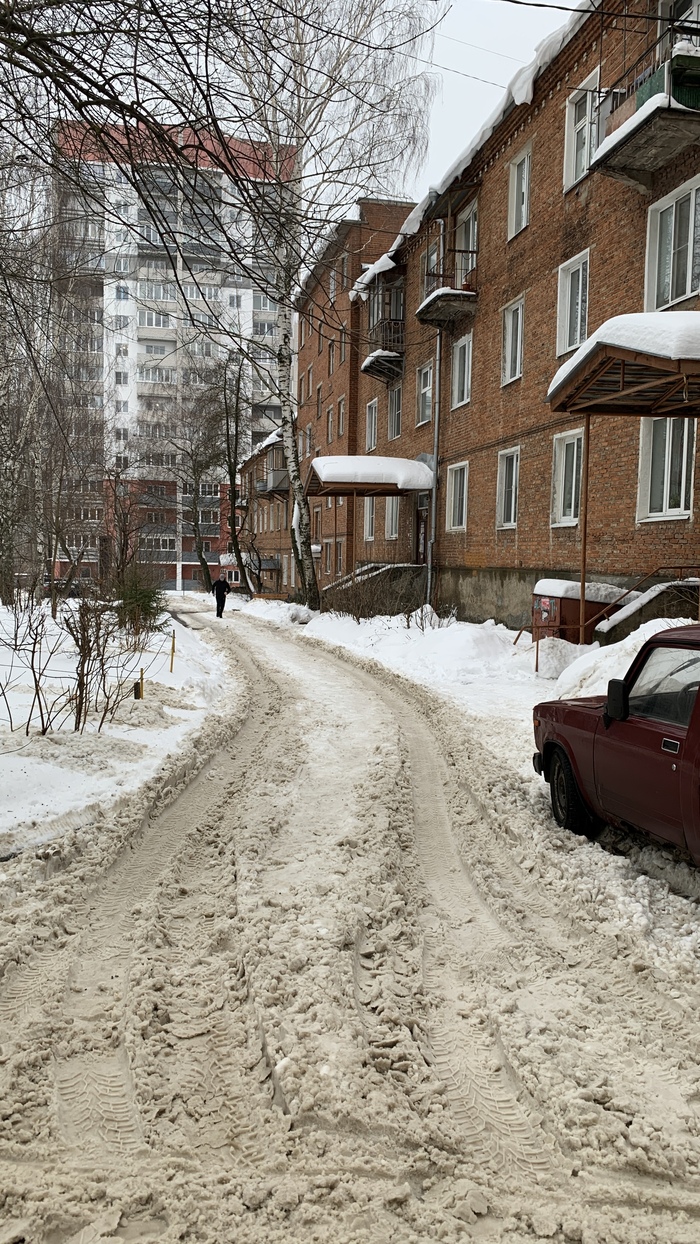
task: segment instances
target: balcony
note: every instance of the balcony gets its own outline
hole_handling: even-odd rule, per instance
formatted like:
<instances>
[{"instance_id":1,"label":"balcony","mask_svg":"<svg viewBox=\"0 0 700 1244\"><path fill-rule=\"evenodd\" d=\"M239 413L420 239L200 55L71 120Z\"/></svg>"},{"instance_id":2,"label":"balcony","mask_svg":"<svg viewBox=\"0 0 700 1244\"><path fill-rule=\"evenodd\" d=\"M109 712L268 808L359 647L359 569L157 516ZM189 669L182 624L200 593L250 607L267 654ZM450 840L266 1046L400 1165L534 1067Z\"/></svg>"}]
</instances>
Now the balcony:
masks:
<instances>
[{"instance_id":1,"label":"balcony","mask_svg":"<svg viewBox=\"0 0 700 1244\"><path fill-rule=\"evenodd\" d=\"M273 469L268 471L267 480L267 493L287 496L289 489L289 475L286 469Z\"/></svg>"},{"instance_id":2,"label":"balcony","mask_svg":"<svg viewBox=\"0 0 700 1244\"><path fill-rule=\"evenodd\" d=\"M424 278L424 297L416 312L419 323L439 328L449 328L457 320L461 320L466 328L470 326L475 314L477 303L476 272L476 251L454 250L447 252L441 266L434 270L426 272Z\"/></svg>"},{"instance_id":3,"label":"balcony","mask_svg":"<svg viewBox=\"0 0 700 1244\"><path fill-rule=\"evenodd\" d=\"M362 372L386 383L390 383L398 379L403 375L405 341L405 321L401 319L382 318L370 328L368 335L369 344L373 348L361 365Z\"/></svg>"},{"instance_id":4,"label":"balcony","mask_svg":"<svg viewBox=\"0 0 700 1244\"><path fill-rule=\"evenodd\" d=\"M599 146L590 167L645 192L651 191L653 175L679 156L684 150L700 141L700 49L696 48L697 30L692 43L682 27L671 29L655 42L606 93L599 106L598 121Z\"/></svg>"}]
</instances>

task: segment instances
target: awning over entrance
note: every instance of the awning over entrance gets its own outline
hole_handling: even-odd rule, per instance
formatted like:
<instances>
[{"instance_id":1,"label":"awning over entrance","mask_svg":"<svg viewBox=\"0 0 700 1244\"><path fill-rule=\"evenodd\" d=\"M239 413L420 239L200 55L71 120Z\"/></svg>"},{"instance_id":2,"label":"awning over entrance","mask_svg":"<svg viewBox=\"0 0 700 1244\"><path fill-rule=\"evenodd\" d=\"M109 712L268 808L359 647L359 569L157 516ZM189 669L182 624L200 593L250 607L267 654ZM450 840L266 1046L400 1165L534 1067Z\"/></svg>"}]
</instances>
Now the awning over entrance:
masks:
<instances>
[{"instance_id":1,"label":"awning over entrance","mask_svg":"<svg viewBox=\"0 0 700 1244\"><path fill-rule=\"evenodd\" d=\"M580 532L581 536L580 583L586 584L589 460L591 416L675 417L692 418L700 416L700 312L652 312L617 316L603 323L555 374L547 395L553 411L584 419L583 459L581 471ZM585 634L585 593L581 593L579 642L583 645Z\"/></svg>"},{"instance_id":2,"label":"awning over entrance","mask_svg":"<svg viewBox=\"0 0 700 1244\"><path fill-rule=\"evenodd\" d=\"M694 417L700 414L700 312L659 312L622 315L606 321L555 374L547 395L553 411L595 415L669 416Z\"/></svg>"},{"instance_id":3,"label":"awning over entrance","mask_svg":"<svg viewBox=\"0 0 700 1244\"><path fill-rule=\"evenodd\" d=\"M380 496L403 495L407 493L430 491L433 486L433 470L423 462L402 458L366 456L332 455L319 457L312 460L305 486L307 496L331 496L335 495Z\"/></svg>"}]
</instances>

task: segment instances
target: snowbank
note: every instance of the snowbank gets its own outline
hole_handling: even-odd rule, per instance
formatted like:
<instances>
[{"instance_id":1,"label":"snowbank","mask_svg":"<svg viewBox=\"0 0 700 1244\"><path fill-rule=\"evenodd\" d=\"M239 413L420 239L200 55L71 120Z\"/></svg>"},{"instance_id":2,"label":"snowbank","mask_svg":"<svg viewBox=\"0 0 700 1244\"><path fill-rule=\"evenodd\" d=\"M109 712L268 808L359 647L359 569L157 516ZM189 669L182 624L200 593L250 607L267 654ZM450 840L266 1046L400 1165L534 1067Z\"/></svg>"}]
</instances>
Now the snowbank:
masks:
<instances>
[{"instance_id":1,"label":"snowbank","mask_svg":"<svg viewBox=\"0 0 700 1244\"><path fill-rule=\"evenodd\" d=\"M304 605L258 598L241 605L238 611L244 613L283 625L306 625L316 615Z\"/></svg>"},{"instance_id":2,"label":"snowbank","mask_svg":"<svg viewBox=\"0 0 700 1244\"><path fill-rule=\"evenodd\" d=\"M578 370L599 344L646 353L669 359L700 359L700 313L696 311L673 311L672 313L658 312L632 313L613 317L602 324L555 373L547 394L548 401L569 377Z\"/></svg>"},{"instance_id":3,"label":"snowbank","mask_svg":"<svg viewBox=\"0 0 700 1244\"><path fill-rule=\"evenodd\" d=\"M575 660L559 676L555 690L556 698L562 699L606 694L609 679L624 677L633 660L647 639L662 630L693 624L689 619L662 618L648 621L620 642L592 650Z\"/></svg>"},{"instance_id":4,"label":"snowbank","mask_svg":"<svg viewBox=\"0 0 700 1244\"><path fill-rule=\"evenodd\" d=\"M60 831L65 816L95 803L106 806L150 780L170 757L180 755L189 736L200 729L214 702L219 700L226 675L225 661L198 635L169 618L164 635L155 636L145 652L134 654L134 673L144 666L145 696L143 701L124 700L115 718L98 732L96 718L90 718L83 734L74 733L70 717L57 721L58 728L42 735L33 724L27 737L23 727L33 695L31 671L16 660L11 667L12 683L7 689L7 702L0 701L0 755L2 759L3 786L0 804L0 855L50 840ZM75 659L67 644L62 645L51 659L47 673L56 689L70 678ZM8 676L11 654L6 647L0 648L1 675ZM174 630L176 646L173 674L169 670L171 637ZM10 610L0 610L0 622L8 626ZM57 628L49 629L49 639L57 639Z\"/></svg>"},{"instance_id":5,"label":"snowbank","mask_svg":"<svg viewBox=\"0 0 700 1244\"><path fill-rule=\"evenodd\" d=\"M678 580L656 584L643 593L635 592L629 594L626 604L619 609L611 618L604 619L596 626L595 630L606 633L641 609L669 587L693 585L698 586L698 578L688 578L684 580Z\"/></svg>"}]
</instances>

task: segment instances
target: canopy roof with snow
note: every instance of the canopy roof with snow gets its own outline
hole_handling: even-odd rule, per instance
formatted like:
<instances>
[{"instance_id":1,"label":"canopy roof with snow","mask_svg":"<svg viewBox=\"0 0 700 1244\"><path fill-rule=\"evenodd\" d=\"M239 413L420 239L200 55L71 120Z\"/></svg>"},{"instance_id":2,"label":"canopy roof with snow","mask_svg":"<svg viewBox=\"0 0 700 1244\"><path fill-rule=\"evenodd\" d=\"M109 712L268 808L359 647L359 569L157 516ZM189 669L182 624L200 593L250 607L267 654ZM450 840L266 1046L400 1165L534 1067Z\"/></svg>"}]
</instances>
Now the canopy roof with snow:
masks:
<instances>
[{"instance_id":1,"label":"canopy roof with snow","mask_svg":"<svg viewBox=\"0 0 700 1244\"><path fill-rule=\"evenodd\" d=\"M549 388L547 398L555 412L628 415L677 415L694 417L700 414L700 311L671 311L630 314L613 317L601 325L557 371Z\"/></svg>"},{"instance_id":2,"label":"canopy roof with snow","mask_svg":"<svg viewBox=\"0 0 700 1244\"><path fill-rule=\"evenodd\" d=\"M429 491L433 485L433 470L423 462L402 458L375 456L348 456L332 455L318 457L312 460L305 487L308 495L350 495L379 496L400 495L410 492Z\"/></svg>"}]
</instances>

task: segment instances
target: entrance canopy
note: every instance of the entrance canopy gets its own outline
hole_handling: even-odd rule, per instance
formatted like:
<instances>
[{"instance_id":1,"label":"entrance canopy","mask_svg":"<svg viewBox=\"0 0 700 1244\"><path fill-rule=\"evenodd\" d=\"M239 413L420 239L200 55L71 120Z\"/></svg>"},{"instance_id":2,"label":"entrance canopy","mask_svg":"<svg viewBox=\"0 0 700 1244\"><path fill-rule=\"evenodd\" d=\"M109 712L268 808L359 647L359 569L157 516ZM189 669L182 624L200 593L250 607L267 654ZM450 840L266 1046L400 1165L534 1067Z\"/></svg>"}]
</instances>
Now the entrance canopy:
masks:
<instances>
[{"instance_id":1,"label":"entrance canopy","mask_svg":"<svg viewBox=\"0 0 700 1244\"><path fill-rule=\"evenodd\" d=\"M433 486L433 471L424 462L402 458L375 456L350 456L333 455L318 457L312 460L305 486L307 496L355 495L360 496L390 496L431 490Z\"/></svg>"},{"instance_id":2,"label":"entrance canopy","mask_svg":"<svg viewBox=\"0 0 700 1244\"><path fill-rule=\"evenodd\" d=\"M553 411L595 415L668 416L694 417L700 414L700 312L675 312L671 311L621 315L607 321L558 369L546 394Z\"/></svg>"}]
</instances>

